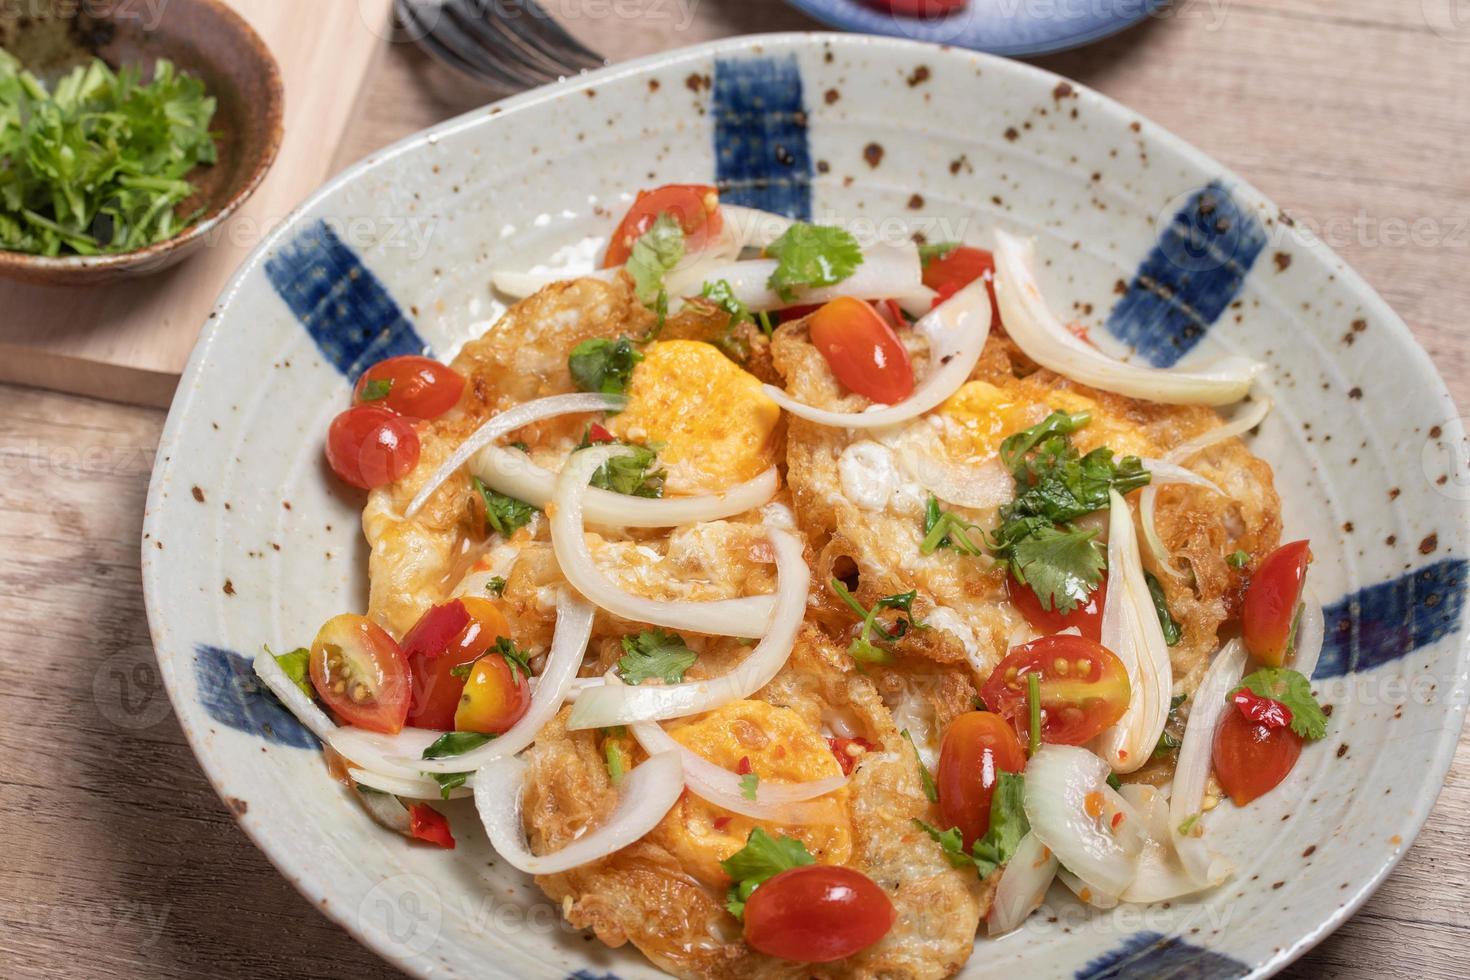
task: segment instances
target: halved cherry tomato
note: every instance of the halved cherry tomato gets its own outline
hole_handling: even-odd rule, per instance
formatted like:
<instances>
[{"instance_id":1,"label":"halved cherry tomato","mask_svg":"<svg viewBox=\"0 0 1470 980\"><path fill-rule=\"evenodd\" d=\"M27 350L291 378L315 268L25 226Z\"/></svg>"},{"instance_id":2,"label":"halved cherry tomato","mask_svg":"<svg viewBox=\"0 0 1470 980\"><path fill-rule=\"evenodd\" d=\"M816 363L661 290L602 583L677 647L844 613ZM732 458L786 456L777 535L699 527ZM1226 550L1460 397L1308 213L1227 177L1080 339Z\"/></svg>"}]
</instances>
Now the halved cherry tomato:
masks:
<instances>
[{"instance_id":1,"label":"halved cherry tomato","mask_svg":"<svg viewBox=\"0 0 1470 980\"><path fill-rule=\"evenodd\" d=\"M692 251L719 235L723 227L723 215L719 208L718 190L714 186L671 184L649 191L640 191L633 205L622 220L612 237L604 261L604 268L620 267L628 260L633 245L654 223L660 214L669 213L678 221L685 234L686 249Z\"/></svg>"},{"instance_id":2,"label":"halved cherry tomato","mask_svg":"<svg viewBox=\"0 0 1470 980\"><path fill-rule=\"evenodd\" d=\"M332 711L346 723L374 731L396 733L402 729L410 704L410 676L407 662L399 646L386 631L362 615L344 614L333 618L321 627L310 649L309 674L316 692Z\"/></svg>"},{"instance_id":3,"label":"halved cherry tomato","mask_svg":"<svg viewBox=\"0 0 1470 980\"><path fill-rule=\"evenodd\" d=\"M834 736L827 739L830 749L842 769L844 775L850 775L858 762L865 753L876 750L877 746L873 743L860 737L846 737Z\"/></svg>"},{"instance_id":4,"label":"halved cherry tomato","mask_svg":"<svg viewBox=\"0 0 1470 980\"><path fill-rule=\"evenodd\" d=\"M1221 785L1235 803L1242 806L1270 791L1289 775L1300 754L1304 740L1288 727L1274 727L1251 720L1238 710L1227 710L1216 733L1213 748L1213 765Z\"/></svg>"},{"instance_id":5,"label":"halved cherry tomato","mask_svg":"<svg viewBox=\"0 0 1470 980\"><path fill-rule=\"evenodd\" d=\"M427 357L407 355L387 359L369 368L359 379L354 390L355 403L376 405L413 419L434 419L446 412L458 402L465 385L465 379L447 366Z\"/></svg>"},{"instance_id":6,"label":"halved cherry tomato","mask_svg":"<svg viewBox=\"0 0 1470 980\"><path fill-rule=\"evenodd\" d=\"M1281 667L1289 651L1294 623L1310 557L1309 541L1303 540L1283 545L1266 557L1251 578L1242 607L1242 629L1244 642L1251 655L1268 666Z\"/></svg>"},{"instance_id":7,"label":"halved cherry tomato","mask_svg":"<svg viewBox=\"0 0 1470 980\"><path fill-rule=\"evenodd\" d=\"M1258 695L1243 686L1231 695L1231 703L1248 719L1271 728L1278 728L1290 725L1293 719L1293 712L1282 702Z\"/></svg>"},{"instance_id":8,"label":"halved cherry tomato","mask_svg":"<svg viewBox=\"0 0 1470 980\"><path fill-rule=\"evenodd\" d=\"M1096 642L1100 641L1102 616L1105 601L1106 579L1105 573L1101 582L1089 595L1086 602L1077 604L1070 613L1044 609L1039 599L1030 587L1020 582L1012 575L1007 576L1007 589L1009 600L1033 628L1042 633L1057 633L1068 628L1076 627L1083 636Z\"/></svg>"},{"instance_id":9,"label":"halved cherry tomato","mask_svg":"<svg viewBox=\"0 0 1470 980\"><path fill-rule=\"evenodd\" d=\"M896 920L896 913L886 892L863 873L844 866L810 865L784 870L754 889L744 909L744 938L753 949L771 956L802 963L826 963L845 958L871 946L887 934Z\"/></svg>"},{"instance_id":10,"label":"halved cherry tomato","mask_svg":"<svg viewBox=\"0 0 1470 980\"><path fill-rule=\"evenodd\" d=\"M476 661L470 676L464 684L454 716L454 728L459 731L470 731L496 735L504 733L521 718L529 707L531 695L528 679L520 667L513 668L504 656L492 652ZM467 603L478 600L465 599Z\"/></svg>"},{"instance_id":11,"label":"halved cherry tomato","mask_svg":"<svg viewBox=\"0 0 1470 980\"><path fill-rule=\"evenodd\" d=\"M1012 726L998 714L986 711L971 711L958 716L947 727L943 736L936 778L940 810L946 827L959 827L967 849L988 831L990 820L991 800L1001 771L1015 773L1023 772L1027 759L1026 753Z\"/></svg>"},{"instance_id":12,"label":"halved cherry tomato","mask_svg":"<svg viewBox=\"0 0 1470 980\"><path fill-rule=\"evenodd\" d=\"M1029 733L1028 674L1039 672L1042 742L1080 746L1120 720L1129 705L1131 690L1126 668L1116 655L1094 640L1070 634L1043 637L1015 648L998 664L980 693L986 707L1007 717L1021 735Z\"/></svg>"},{"instance_id":13,"label":"halved cherry tomato","mask_svg":"<svg viewBox=\"0 0 1470 980\"><path fill-rule=\"evenodd\" d=\"M372 405L358 405L339 414L331 423L326 444L326 457L334 473L345 482L363 489L371 489L394 482L413 470L418 461L421 447L418 435L408 420L383 407Z\"/></svg>"},{"instance_id":14,"label":"halved cherry tomato","mask_svg":"<svg viewBox=\"0 0 1470 980\"><path fill-rule=\"evenodd\" d=\"M893 404L906 398L914 390L914 376L908 353L893 328L866 302L850 297L840 297L822 306L807 321L812 342L823 355L837 378L845 387L876 402Z\"/></svg>"},{"instance_id":15,"label":"halved cherry tomato","mask_svg":"<svg viewBox=\"0 0 1470 980\"><path fill-rule=\"evenodd\" d=\"M430 608L404 638L402 645L413 676L413 698L407 721L411 726L439 730L454 730L457 711L467 678L454 676L453 669L479 658L500 636L510 637L509 625L497 605L486 599L470 596Z\"/></svg>"},{"instance_id":16,"label":"halved cherry tomato","mask_svg":"<svg viewBox=\"0 0 1470 980\"><path fill-rule=\"evenodd\" d=\"M456 844L446 818L432 807L427 804L420 803L409 806L410 826L410 833L412 837L445 849L454 849Z\"/></svg>"}]
</instances>

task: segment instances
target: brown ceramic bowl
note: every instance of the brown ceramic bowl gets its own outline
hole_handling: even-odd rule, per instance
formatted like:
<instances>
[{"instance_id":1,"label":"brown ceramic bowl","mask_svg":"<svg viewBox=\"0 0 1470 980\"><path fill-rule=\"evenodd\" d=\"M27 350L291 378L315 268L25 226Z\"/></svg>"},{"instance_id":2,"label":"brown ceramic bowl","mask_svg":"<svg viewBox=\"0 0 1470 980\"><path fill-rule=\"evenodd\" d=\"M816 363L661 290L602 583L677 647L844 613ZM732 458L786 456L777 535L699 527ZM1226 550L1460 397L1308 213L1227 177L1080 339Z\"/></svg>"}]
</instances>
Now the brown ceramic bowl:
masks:
<instances>
[{"instance_id":1,"label":"brown ceramic bowl","mask_svg":"<svg viewBox=\"0 0 1470 980\"><path fill-rule=\"evenodd\" d=\"M263 41L239 15L219 0L170 0L162 6L134 0L91 0L83 5L70 0L22 0L0 6L0 43L47 83L96 55L115 68L137 64L149 78L156 58L168 58L184 71L200 77L219 104L211 128L216 133L218 163L197 168L188 176L198 192L179 207L182 214L204 209L200 218L174 238L128 253L48 258L0 249L0 277L51 286L88 286L156 273L192 254L253 193L275 160L283 135L284 93L279 68Z\"/></svg>"}]
</instances>

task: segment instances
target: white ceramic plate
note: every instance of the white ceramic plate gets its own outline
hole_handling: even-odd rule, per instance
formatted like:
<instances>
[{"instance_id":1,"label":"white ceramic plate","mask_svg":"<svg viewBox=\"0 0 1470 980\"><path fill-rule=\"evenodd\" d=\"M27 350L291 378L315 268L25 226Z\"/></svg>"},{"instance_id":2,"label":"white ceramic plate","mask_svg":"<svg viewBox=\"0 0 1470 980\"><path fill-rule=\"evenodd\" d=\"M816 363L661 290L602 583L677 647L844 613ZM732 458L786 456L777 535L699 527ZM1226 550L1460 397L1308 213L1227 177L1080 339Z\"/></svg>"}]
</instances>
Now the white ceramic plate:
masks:
<instances>
[{"instance_id":1,"label":"white ceramic plate","mask_svg":"<svg viewBox=\"0 0 1470 980\"><path fill-rule=\"evenodd\" d=\"M1289 536L1312 538L1315 586L1328 608L1328 637L1316 688L1334 708L1331 737L1308 748L1288 783L1248 809L1214 821L1241 869L1233 881L1196 902L1091 914L1053 893L1052 910L998 943L981 940L964 976L1046 976L1267 975L1342 923L1403 854L1434 803L1461 727L1465 690L1463 613L1469 479L1452 468L1464 430L1433 366L1398 318L1343 264L1237 177L1124 108L1039 70L990 57L885 39L797 35L742 39L653 57L485 108L386 150L329 184L255 253L223 296L192 357L167 424L149 498L142 566L153 640L176 711L207 775L253 839L312 902L390 960L421 977L656 976L637 954L609 951L569 928L529 881L495 861L469 809L452 810L459 851L424 850L378 828L328 775L311 738L258 689L247 663L264 642L279 650L305 643L329 615L365 606L365 554L357 499L327 477L320 448L328 420L347 403L350 375L386 355L427 346L446 359L502 311L487 285L493 268L520 269L546 255L584 264L636 189L671 181L722 181L727 199L804 216L869 218L876 233L990 243L995 225L1037 237L1051 303L1157 364L1240 350L1272 365L1266 384L1278 405L1255 445L1276 467Z\"/></svg>"}]
</instances>

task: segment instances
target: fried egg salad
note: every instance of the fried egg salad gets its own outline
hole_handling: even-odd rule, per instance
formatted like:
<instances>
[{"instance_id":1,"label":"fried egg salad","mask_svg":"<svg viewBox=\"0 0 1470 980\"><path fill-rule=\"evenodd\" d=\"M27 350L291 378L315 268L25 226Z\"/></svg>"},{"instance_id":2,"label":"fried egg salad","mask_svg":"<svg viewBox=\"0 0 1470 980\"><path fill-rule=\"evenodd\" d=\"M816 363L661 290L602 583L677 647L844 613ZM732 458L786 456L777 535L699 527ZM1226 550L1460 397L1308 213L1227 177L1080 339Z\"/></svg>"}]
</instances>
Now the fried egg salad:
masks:
<instances>
[{"instance_id":1,"label":"fried egg salad","mask_svg":"<svg viewBox=\"0 0 1470 980\"><path fill-rule=\"evenodd\" d=\"M1233 873L1210 824L1276 787L1328 725L1308 682L1322 644L1322 612L1305 585L1309 543L1284 543L1272 470L1241 441L1271 410L1252 385L1261 366L1233 358L1189 370L1158 370L1111 357L1048 308L1029 242L995 230L992 251L961 243L862 245L850 232L723 204L715 187L672 185L641 193L610 237L603 270L579 277L500 274L495 286L519 301L449 364L400 356L367 369L326 436L326 457L337 478L367 492L362 524L370 547L368 609L329 620L308 649L256 658L262 680L326 744L328 763L381 825L432 847L455 848L455 833L484 833L502 860L534 878L570 922L614 947L629 943L677 977L948 977L963 967L977 939L1019 928L1055 883L1095 907L1174 901L1216 887Z\"/></svg>"}]
</instances>

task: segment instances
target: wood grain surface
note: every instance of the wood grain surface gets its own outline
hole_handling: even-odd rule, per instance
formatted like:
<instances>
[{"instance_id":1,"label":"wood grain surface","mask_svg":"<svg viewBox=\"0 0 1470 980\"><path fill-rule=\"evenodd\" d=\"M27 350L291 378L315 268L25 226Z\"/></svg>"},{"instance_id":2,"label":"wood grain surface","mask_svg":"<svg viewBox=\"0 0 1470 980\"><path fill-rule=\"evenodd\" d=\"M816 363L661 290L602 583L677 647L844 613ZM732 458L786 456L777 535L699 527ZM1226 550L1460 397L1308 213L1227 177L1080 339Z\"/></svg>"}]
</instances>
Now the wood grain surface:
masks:
<instances>
[{"instance_id":1,"label":"wood grain surface","mask_svg":"<svg viewBox=\"0 0 1470 980\"><path fill-rule=\"evenodd\" d=\"M138 556L142 506L162 413L19 388L2 388L6 411L0 414L0 897L0 978L315 977L387 978L394 972L307 904L247 841L201 775L157 684L139 590ZM1039 63L1101 90L1159 122L1223 161L1329 240L1398 310L1436 361L1462 406L1470 406L1470 276L1470 113L1463 90L1470 71L1470 14L1454 0L1187 0L1138 28L1088 49L1043 59ZM1400 866L1358 915L1287 972L1287 976L1438 980L1470 976L1469 848L1470 754L1463 740L1436 810ZM441 72L411 48L394 48L383 60L337 165L491 97ZM776 0L702 0L684 30L681 21L578 23L576 29L619 58L735 32L814 26Z\"/></svg>"}]
</instances>

